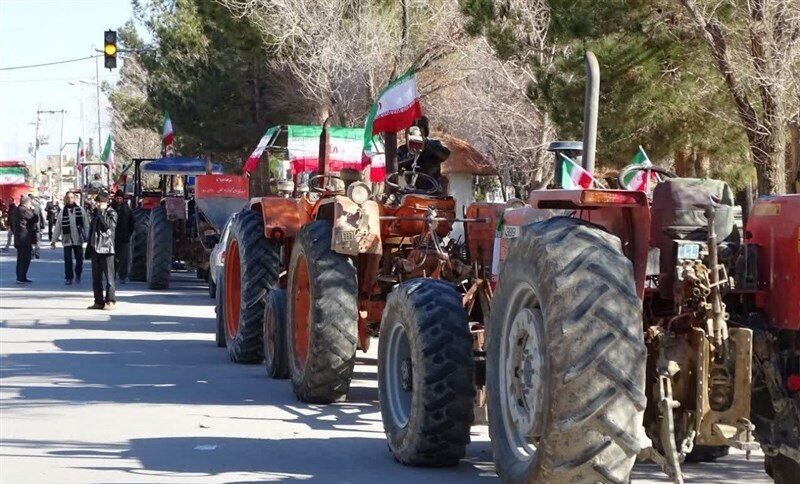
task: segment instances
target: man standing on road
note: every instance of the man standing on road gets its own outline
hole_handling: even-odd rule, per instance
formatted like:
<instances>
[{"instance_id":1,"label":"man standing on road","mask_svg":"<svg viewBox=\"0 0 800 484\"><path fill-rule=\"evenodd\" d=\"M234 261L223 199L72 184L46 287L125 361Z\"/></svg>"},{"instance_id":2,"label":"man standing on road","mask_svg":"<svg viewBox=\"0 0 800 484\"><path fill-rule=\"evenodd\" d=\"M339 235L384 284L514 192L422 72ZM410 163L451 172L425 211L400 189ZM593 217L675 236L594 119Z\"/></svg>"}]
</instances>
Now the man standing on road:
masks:
<instances>
[{"instance_id":1,"label":"man standing on road","mask_svg":"<svg viewBox=\"0 0 800 484\"><path fill-rule=\"evenodd\" d=\"M116 211L118 216L115 237L114 251L115 255L115 267L118 274L120 283L125 284L128 276L130 249L129 243L134 230L134 218L131 210L124 198L124 193L121 189L115 193L112 208Z\"/></svg>"},{"instance_id":2,"label":"man standing on road","mask_svg":"<svg viewBox=\"0 0 800 484\"><path fill-rule=\"evenodd\" d=\"M39 218L37 212L33 209L31 199L26 197L22 197L14 218L12 227L14 234L14 242L17 250L16 273L16 280L17 284L27 284L31 282L27 277L27 273L30 265L34 242L38 239Z\"/></svg>"},{"instance_id":3,"label":"man standing on road","mask_svg":"<svg viewBox=\"0 0 800 484\"><path fill-rule=\"evenodd\" d=\"M53 230L59 210L59 207L57 202L53 200L49 200L45 207L45 211L47 220L48 228L48 240L52 242L53 240Z\"/></svg>"},{"instance_id":4,"label":"man standing on road","mask_svg":"<svg viewBox=\"0 0 800 484\"><path fill-rule=\"evenodd\" d=\"M8 206L8 228L7 239L6 244L3 250L7 251L11 245L12 240L13 238L15 222L18 211L18 207L13 198L10 198Z\"/></svg>"},{"instance_id":5,"label":"man standing on road","mask_svg":"<svg viewBox=\"0 0 800 484\"><path fill-rule=\"evenodd\" d=\"M80 206L75 201L75 194L70 191L65 194L64 200L65 206L56 219L55 228L51 242L51 246L55 248L56 241L61 238L63 247L65 270L65 285L72 285L73 277L79 284L81 279L83 259L83 245L89 231L89 220ZM75 263L73 272L73 257Z\"/></svg>"},{"instance_id":6,"label":"man standing on road","mask_svg":"<svg viewBox=\"0 0 800 484\"><path fill-rule=\"evenodd\" d=\"M36 213L38 218L39 228L37 232L37 237L34 242L33 251L33 255L35 259L40 259L40 245L39 243L42 236L43 230L45 226L45 219L43 210L41 205L36 197L32 193L28 195L31 202L31 207Z\"/></svg>"},{"instance_id":7,"label":"man standing on road","mask_svg":"<svg viewBox=\"0 0 800 484\"><path fill-rule=\"evenodd\" d=\"M117 213L108 204L108 196L104 193L100 193L95 198L96 204L90 225L86 254L91 256L92 266L92 275L94 298L94 304L87 309L100 309L111 310L115 309L114 243L117 220ZM103 295L103 277L106 281L105 290L105 299Z\"/></svg>"}]
</instances>

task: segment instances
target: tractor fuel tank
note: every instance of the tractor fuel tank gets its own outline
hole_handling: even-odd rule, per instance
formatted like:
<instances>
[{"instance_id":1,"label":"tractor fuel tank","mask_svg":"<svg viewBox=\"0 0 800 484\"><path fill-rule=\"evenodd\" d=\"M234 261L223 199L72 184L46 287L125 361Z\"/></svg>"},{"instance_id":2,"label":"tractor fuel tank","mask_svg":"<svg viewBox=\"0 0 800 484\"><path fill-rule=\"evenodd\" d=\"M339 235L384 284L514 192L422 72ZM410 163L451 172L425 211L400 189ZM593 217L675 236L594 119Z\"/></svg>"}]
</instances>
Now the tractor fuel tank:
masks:
<instances>
[{"instance_id":1,"label":"tractor fuel tank","mask_svg":"<svg viewBox=\"0 0 800 484\"><path fill-rule=\"evenodd\" d=\"M759 271L757 305L765 310L770 325L778 329L800 330L800 195L783 195L779 196L759 198L754 204L747 221L746 230L747 243L758 245L758 265Z\"/></svg>"}]
</instances>

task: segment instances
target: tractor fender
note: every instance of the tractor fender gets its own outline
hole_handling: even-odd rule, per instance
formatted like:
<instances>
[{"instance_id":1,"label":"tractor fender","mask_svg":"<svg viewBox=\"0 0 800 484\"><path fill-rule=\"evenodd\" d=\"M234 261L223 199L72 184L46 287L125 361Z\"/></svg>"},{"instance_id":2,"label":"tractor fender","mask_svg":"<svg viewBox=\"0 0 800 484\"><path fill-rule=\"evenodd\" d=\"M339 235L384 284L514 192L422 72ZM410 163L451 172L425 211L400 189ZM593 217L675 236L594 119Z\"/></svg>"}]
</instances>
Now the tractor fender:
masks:
<instances>
[{"instance_id":1,"label":"tractor fender","mask_svg":"<svg viewBox=\"0 0 800 484\"><path fill-rule=\"evenodd\" d=\"M359 205L349 198L337 195L333 201L333 227L331 243L334 251L343 255L374 254L382 254L382 249L380 225L380 208L376 201L369 200Z\"/></svg>"}]
</instances>

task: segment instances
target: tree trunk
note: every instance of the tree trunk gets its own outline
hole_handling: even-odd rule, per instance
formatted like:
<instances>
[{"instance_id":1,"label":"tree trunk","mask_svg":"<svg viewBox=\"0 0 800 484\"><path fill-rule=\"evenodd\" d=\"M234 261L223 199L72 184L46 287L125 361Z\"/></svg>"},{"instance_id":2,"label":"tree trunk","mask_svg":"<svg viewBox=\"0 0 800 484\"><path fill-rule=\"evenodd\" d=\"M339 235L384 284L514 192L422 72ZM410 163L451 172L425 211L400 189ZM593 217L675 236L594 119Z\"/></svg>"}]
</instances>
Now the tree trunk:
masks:
<instances>
[{"instance_id":1,"label":"tree trunk","mask_svg":"<svg viewBox=\"0 0 800 484\"><path fill-rule=\"evenodd\" d=\"M791 193L800 193L800 117L791 123L789 127L790 134L789 147L787 154L787 165L789 177L787 181L787 190Z\"/></svg>"},{"instance_id":2,"label":"tree trunk","mask_svg":"<svg viewBox=\"0 0 800 484\"><path fill-rule=\"evenodd\" d=\"M757 175L757 187L759 195L774 195L786 193L786 151L785 127L779 122L771 126L765 126L768 134L760 136L751 141L750 147Z\"/></svg>"},{"instance_id":3,"label":"tree trunk","mask_svg":"<svg viewBox=\"0 0 800 484\"><path fill-rule=\"evenodd\" d=\"M693 168L690 163L690 159L688 153L686 149L682 149L680 150L676 150L674 154L675 158L675 173L680 177L694 177L694 172Z\"/></svg>"}]
</instances>

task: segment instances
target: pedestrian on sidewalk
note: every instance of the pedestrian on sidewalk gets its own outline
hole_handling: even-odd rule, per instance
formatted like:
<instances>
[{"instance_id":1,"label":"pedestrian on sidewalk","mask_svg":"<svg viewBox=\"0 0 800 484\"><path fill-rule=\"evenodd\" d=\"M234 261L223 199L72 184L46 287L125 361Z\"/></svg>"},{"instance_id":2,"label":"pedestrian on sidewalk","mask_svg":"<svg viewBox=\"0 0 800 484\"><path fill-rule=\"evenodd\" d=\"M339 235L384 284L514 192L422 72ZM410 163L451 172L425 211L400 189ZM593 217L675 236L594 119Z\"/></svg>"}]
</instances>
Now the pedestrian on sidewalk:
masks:
<instances>
[{"instance_id":1,"label":"pedestrian on sidewalk","mask_svg":"<svg viewBox=\"0 0 800 484\"><path fill-rule=\"evenodd\" d=\"M8 205L8 230L6 244L3 250L6 251L10 248L12 242L14 231L15 222L18 211L18 206L15 202L13 198L10 198Z\"/></svg>"},{"instance_id":2,"label":"pedestrian on sidewalk","mask_svg":"<svg viewBox=\"0 0 800 484\"><path fill-rule=\"evenodd\" d=\"M94 297L94 304L87 309L100 309L111 310L115 309L114 243L117 220L117 213L108 205L109 199L106 193L100 193L95 198L96 204L90 224L86 256L91 257L92 267L92 277ZM103 294L103 280L105 276L105 298Z\"/></svg>"},{"instance_id":3,"label":"pedestrian on sidewalk","mask_svg":"<svg viewBox=\"0 0 800 484\"><path fill-rule=\"evenodd\" d=\"M76 198L73 192L69 191L65 194L64 201L65 206L56 219L51 245L54 249L59 237L62 241L65 270L65 285L72 285L73 279L80 284L83 262L83 245L89 232L89 218L84 212L80 205L76 203Z\"/></svg>"},{"instance_id":4,"label":"pedestrian on sidewalk","mask_svg":"<svg viewBox=\"0 0 800 484\"><path fill-rule=\"evenodd\" d=\"M14 243L17 250L16 273L16 280L17 284L26 284L32 282L27 277L27 273L30 265L34 243L38 239L39 221L39 217L37 212L33 209L31 200L27 197L22 197L14 219L12 228L14 233Z\"/></svg>"},{"instance_id":5,"label":"pedestrian on sidewalk","mask_svg":"<svg viewBox=\"0 0 800 484\"><path fill-rule=\"evenodd\" d=\"M56 219L60 210L60 208L57 201L49 200L45 207L45 212L47 220L48 230L48 240L52 242L53 240L53 229L56 223Z\"/></svg>"},{"instance_id":6,"label":"pedestrian on sidewalk","mask_svg":"<svg viewBox=\"0 0 800 484\"><path fill-rule=\"evenodd\" d=\"M117 213L117 224L115 234L115 245L114 249L115 257L115 268L121 284L125 284L128 276L130 252L130 240L134 230L134 220L131 208L128 205L124 198L124 193L121 189L115 193L112 207Z\"/></svg>"}]
</instances>

